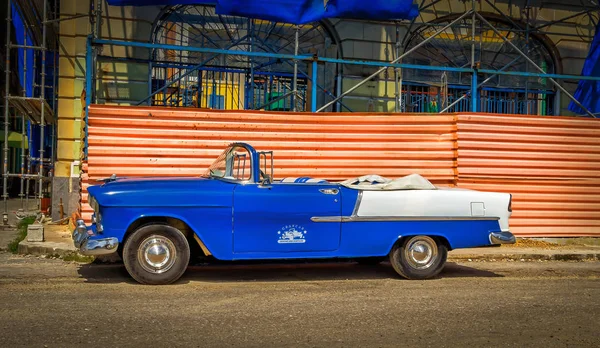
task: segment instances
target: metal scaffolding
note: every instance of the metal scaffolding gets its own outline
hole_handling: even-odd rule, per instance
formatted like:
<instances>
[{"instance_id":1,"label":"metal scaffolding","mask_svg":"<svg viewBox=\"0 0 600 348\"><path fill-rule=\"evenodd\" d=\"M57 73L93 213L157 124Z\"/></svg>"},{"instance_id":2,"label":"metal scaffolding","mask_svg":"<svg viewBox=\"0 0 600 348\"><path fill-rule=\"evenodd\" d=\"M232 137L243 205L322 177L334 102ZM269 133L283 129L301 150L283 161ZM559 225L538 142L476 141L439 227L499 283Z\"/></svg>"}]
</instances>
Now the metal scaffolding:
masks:
<instances>
[{"instance_id":1,"label":"metal scaffolding","mask_svg":"<svg viewBox=\"0 0 600 348\"><path fill-rule=\"evenodd\" d=\"M8 224L8 201L10 194L8 187L10 178L20 178L19 195L21 202L21 208L25 211L29 210L29 199L32 195L30 184L33 179L33 196L37 201L37 212L49 207L49 197L45 197L51 190L51 178L53 174L55 152L57 96L56 90L57 82L57 63L58 32L54 26L59 20L58 2L49 0L33 1L9 0L7 6L5 80L4 113L3 174L3 187L2 196L4 201L3 224ZM9 171L9 158L11 154L9 147L10 136L14 134L19 135L20 141L20 156L13 155L14 163L20 158L19 173ZM15 25L14 10L23 26L23 44L13 43L12 34L20 31L13 29ZM22 72L21 85L20 94L11 93L11 77ZM22 55L23 70L15 69L16 62L11 62L11 52L18 49ZM34 154L34 128L39 128L39 150ZM47 76L49 69L48 58L51 58L51 84ZM30 59L33 67L33 72L27 69ZM50 157L46 157L46 147L50 147ZM11 131L11 128L18 129L20 133ZM50 142L45 138L50 134Z\"/></svg>"},{"instance_id":2,"label":"metal scaffolding","mask_svg":"<svg viewBox=\"0 0 600 348\"><path fill-rule=\"evenodd\" d=\"M86 61L86 106L101 99L95 89L102 84L102 77L95 76L98 60L127 62L135 61L127 57L118 58L98 55L104 45L136 48L150 52L148 59L135 58L136 64L148 64L148 94L145 98L123 101L131 104L192 106L191 99L196 98L198 107L222 108L214 97L216 89L246 89L245 102L238 99L231 102L238 108L291 111L353 111L343 100L366 100L372 104L374 98L390 104L395 112L436 112L472 111L527 114L536 112L557 114L556 105L561 94L568 97L576 104L582 106L564 86L564 81L592 80L600 82L600 77L563 74L542 61L545 43L539 37L557 34L554 26L562 22L597 13L600 8L591 2L576 13L568 14L565 18L530 24L530 6L522 7L524 23L499 9L497 2L472 0L464 3L464 11L437 15L436 5L445 0L421 0L420 11L434 11L436 20L425 20L423 16L406 23L400 21L379 23L396 26L395 48L385 53L394 52L388 61L344 59L340 40L336 40L337 54L327 56L324 46L315 46L314 34L326 31L333 40L337 34L316 24L297 26L216 14L210 6L180 5L164 8L154 25L150 42L115 40L94 34L89 37ZM368 96L352 94L373 79L385 83L386 96ZM435 109L412 108L413 98L437 98ZM271 86L276 79L283 88L267 97L266 85ZM461 56L460 62L445 56L446 51L457 51ZM513 99L492 108L490 103L517 94ZM485 52L490 55L491 64L482 64ZM413 78L418 73L430 80L421 82ZM275 109L285 100L293 100L283 109ZM392 96L387 95L387 81L393 88ZM523 82L522 86L511 86L513 79ZM417 54L430 61L419 64ZM278 44L268 41L275 37L284 41ZM195 89L186 90L192 80ZM423 40L411 41L416 34ZM488 46L494 46L494 51L485 51ZM389 69L393 70L393 76L388 80ZM483 12L483 7L496 13ZM400 25L407 29L402 35ZM587 116L596 117L587 110ZM345 74L352 70L360 73Z\"/></svg>"}]
</instances>

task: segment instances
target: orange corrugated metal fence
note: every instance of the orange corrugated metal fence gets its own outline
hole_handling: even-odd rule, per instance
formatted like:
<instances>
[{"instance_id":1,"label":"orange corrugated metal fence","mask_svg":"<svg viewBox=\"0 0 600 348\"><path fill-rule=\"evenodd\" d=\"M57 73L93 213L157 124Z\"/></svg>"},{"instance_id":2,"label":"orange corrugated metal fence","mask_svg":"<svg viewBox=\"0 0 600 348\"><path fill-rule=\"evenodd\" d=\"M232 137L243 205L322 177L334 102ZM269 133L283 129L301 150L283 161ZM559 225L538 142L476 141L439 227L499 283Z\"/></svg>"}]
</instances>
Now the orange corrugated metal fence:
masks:
<instances>
[{"instance_id":1,"label":"orange corrugated metal fence","mask_svg":"<svg viewBox=\"0 0 600 348\"><path fill-rule=\"evenodd\" d=\"M512 230L518 235L527 236L600 236L600 120L566 117L546 117L515 115L461 114L457 116L458 180L458 187L513 193L513 215L510 222Z\"/></svg>"},{"instance_id":2,"label":"orange corrugated metal fence","mask_svg":"<svg viewBox=\"0 0 600 348\"><path fill-rule=\"evenodd\" d=\"M455 176L455 123L453 115L442 116L362 114L357 113L341 114L274 113L151 107L124 107L91 105L89 113L88 161L84 168L83 216L89 218L91 211L86 203L85 189L88 183L115 173L121 176L196 176L201 174L231 141L242 141L250 143L258 149L275 151L275 177L312 176L335 181L370 173L396 177L415 172L421 173L437 184L452 184Z\"/></svg>"},{"instance_id":3,"label":"orange corrugated metal fence","mask_svg":"<svg viewBox=\"0 0 600 348\"><path fill-rule=\"evenodd\" d=\"M89 115L88 162L84 164L82 206L83 216L89 219L91 210L87 204L86 187L97 179L116 173L120 176L195 176L200 174L228 144L234 141L248 142L260 150L274 150L275 177L306 176L337 180L373 173L395 178L411 173L419 173L436 184L509 192L514 194L514 217L511 222L514 232L520 235L600 235L600 122L581 119L502 115L365 114L361 113L284 113L241 111L218 111L184 108L132 107L91 105ZM564 198L570 210L561 209Z\"/></svg>"}]
</instances>

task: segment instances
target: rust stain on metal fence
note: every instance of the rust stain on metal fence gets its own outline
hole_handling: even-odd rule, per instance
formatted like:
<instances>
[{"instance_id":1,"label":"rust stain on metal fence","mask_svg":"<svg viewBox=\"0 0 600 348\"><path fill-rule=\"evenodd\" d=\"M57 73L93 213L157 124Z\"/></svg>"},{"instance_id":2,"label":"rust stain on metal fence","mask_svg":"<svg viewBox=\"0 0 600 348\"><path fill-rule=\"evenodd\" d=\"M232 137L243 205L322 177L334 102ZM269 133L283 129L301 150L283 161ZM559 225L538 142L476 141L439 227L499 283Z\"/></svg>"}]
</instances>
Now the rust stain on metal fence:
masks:
<instances>
[{"instance_id":1,"label":"rust stain on metal fence","mask_svg":"<svg viewBox=\"0 0 600 348\"><path fill-rule=\"evenodd\" d=\"M290 176L310 176L335 181L372 173L394 178L413 173L419 173L438 185L513 193L512 231L521 236L551 236L600 235L600 121L579 118L512 115L468 114L437 115L423 114L312 113L287 113L244 111L220 111L150 107L128 107L91 105L89 114L88 163L84 165L82 203L82 215L89 219L92 210L87 205L86 187L97 180L115 173L121 176L199 176L229 143L236 141L248 142L260 150L274 150L275 178Z\"/></svg>"}]
</instances>

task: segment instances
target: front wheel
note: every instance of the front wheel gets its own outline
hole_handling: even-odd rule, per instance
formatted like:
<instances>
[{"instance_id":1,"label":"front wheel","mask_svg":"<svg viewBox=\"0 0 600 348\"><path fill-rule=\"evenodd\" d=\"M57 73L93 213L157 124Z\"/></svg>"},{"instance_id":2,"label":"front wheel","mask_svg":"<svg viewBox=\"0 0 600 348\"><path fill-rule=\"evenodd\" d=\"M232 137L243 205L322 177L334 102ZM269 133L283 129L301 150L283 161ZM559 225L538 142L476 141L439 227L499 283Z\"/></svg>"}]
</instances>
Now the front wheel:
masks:
<instances>
[{"instance_id":1,"label":"front wheel","mask_svg":"<svg viewBox=\"0 0 600 348\"><path fill-rule=\"evenodd\" d=\"M444 244L428 236L416 236L405 239L402 243L395 245L390 254L390 261L395 271L404 278L411 279L428 279L433 277L440 273L444 266L447 258L447 249Z\"/></svg>"},{"instance_id":2,"label":"front wheel","mask_svg":"<svg viewBox=\"0 0 600 348\"><path fill-rule=\"evenodd\" d=\"M181 277L186 270L190 259L190 248L185 236L180 230L168 225L153 224L144 226L135 231L126 241L123 250L123 260L128 273L137 281L142 284L161 285L173 283Z\"/></svg>"}]
</instances>

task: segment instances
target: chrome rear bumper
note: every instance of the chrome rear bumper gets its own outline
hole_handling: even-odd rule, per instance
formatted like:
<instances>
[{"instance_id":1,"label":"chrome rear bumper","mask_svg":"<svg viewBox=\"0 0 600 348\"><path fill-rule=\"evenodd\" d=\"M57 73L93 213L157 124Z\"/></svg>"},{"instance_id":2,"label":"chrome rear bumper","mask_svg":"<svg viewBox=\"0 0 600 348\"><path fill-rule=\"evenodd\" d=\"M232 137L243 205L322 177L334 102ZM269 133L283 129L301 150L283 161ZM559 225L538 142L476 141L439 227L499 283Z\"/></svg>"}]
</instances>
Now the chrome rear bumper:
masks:
<instances>
[{"instance_id":1,"label":"chrome rear bumper","mask_svg":"<svg viewBox=\"0 0 600 348\"><path fill-rule=\"evenodd\" d=\"M90 236L87 231L87 228L83 220L77 220L75 229L72 234L73 241L75 246L82 255L91 256L107 255L116 252L119 244L118 239L113 237L89 240Z\"/></svg>"},{"instance_id":2,"label":"chrome rear bumper","mask_svg":"<svg viewBox=\"0 0 600 348\"><path fill-rule=\"evenodd\" d=\"M494 232L490 233L489 237L491 245L492 244L513 244L517 241L515 237L512 233L507 231L502 231L504 232Z\"/></svg>"}]
</instances>

